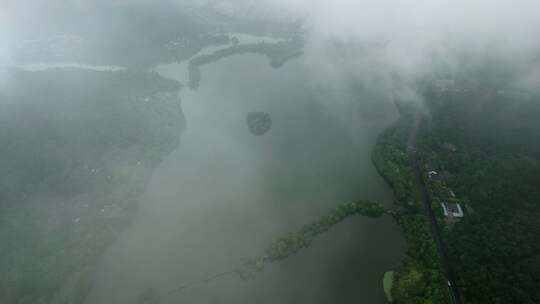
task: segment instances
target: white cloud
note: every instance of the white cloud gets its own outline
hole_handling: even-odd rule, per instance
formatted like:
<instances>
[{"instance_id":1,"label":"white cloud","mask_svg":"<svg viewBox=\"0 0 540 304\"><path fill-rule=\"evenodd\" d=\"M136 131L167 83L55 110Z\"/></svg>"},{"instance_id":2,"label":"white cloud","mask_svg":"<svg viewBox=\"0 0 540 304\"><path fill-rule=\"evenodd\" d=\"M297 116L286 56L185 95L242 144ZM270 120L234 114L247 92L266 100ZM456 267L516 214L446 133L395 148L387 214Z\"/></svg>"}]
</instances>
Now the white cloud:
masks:
<instances>
[{"instance_id":1,"label":"white cloud","mask_svg":"<svg viewBox=\"0 0 540 304\"><path fill-rule=\"evenodd\" d=\"M11 63L10 44L11 35L10 26L10 12L8 8L7 4L0 4L0 89L2 89L6 82L7 74L6 67Z\"/></svg>"},{"instance_id":2,"label":"white cloud","mask_svg":"<svg viewBox=\"0 0 540 304\"><path fill-rule=\"evenodd\" d=\"M300 14L309 15L307 25L311 33L311 39L324 41L337 38L343 41L382 41L386 43L385 55L388 64L398 71L407 74L422 74L431 63L430 58L435 54L447 61L449 66L455 65L458 56L465 54L482 59L487 54L498 56L501 61L515 61L516 65L523 65L539 54L540 40L540 19L538 15L540 8L540 0L517 0L513 1L499 0L414 0L310 0L266 0L270 3L293 10Z\"/></svg>"}]
</instances>

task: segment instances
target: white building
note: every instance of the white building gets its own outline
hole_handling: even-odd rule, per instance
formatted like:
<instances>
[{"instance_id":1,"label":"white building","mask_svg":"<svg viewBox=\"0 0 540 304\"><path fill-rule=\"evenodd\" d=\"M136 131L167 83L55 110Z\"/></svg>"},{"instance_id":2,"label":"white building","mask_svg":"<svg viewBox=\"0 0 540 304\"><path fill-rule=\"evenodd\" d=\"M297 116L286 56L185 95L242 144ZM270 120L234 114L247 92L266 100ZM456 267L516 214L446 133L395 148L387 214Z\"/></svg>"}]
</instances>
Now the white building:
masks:
<instances>
[{"instance_id":1,"label":"white building","mask_svg":"<svg viewBox=\"0 0 540 304\"><path fill-rule=\"evenodd\" d=\"M462 218L464 215L463 211L459 203L452 203L442 202L441 205L443 209L444 215L448 218Z\"/></svg>"}]
</instances>

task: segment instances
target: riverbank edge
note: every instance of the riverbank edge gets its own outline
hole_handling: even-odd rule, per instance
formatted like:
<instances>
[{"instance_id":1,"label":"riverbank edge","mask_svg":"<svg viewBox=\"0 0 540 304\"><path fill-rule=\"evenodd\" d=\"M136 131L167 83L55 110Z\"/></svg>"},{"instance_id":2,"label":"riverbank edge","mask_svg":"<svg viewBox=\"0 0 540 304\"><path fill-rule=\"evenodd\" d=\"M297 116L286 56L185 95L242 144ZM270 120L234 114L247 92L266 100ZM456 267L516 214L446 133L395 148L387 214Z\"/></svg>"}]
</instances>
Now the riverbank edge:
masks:
<instances>
[{"instance_id":1,"label":"riverbank edge","mask_svg":"<svg viewBox=\"0 0 540 304\"><path fill-rule=\"evenodd\" d=\"M435 245L429 231L429 220L422 210L418 190L414 182L414 175L408 161L407 148L408 136L413 125L413 110L396 103L400 117L392 124L379 134L375 145L372 150L371 159L378 173L382 177L392 190L394 195L394 218L401 228L405 238L406 244L405 256L399 266L394 271L394 275L390 292L392 296L392 301L387 297L388 303L423 303L427 301L444 304L448 302L446 287Z\"/></svg>"}]
</instances>

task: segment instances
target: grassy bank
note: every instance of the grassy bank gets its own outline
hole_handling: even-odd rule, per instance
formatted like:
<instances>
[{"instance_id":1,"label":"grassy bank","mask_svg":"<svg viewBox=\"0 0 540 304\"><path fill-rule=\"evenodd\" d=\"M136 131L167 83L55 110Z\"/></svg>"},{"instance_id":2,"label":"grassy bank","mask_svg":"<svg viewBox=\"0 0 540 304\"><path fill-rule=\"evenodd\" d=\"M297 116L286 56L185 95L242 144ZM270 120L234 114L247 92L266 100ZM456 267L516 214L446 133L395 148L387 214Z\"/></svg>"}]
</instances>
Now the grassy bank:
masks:
<instances>
[{"instance_id":1,"label":"grassy bank","mask_svg":"<svg viewBox=\"0 0 540 304\"><path fill-rule=\"evenodd\" d=\"M394 280L394 275L395 275L394 271L388 271L384 274L383 281L383 288L386 298L389 303L393 303L392 291Z\"/></svg>"}]
</instances>

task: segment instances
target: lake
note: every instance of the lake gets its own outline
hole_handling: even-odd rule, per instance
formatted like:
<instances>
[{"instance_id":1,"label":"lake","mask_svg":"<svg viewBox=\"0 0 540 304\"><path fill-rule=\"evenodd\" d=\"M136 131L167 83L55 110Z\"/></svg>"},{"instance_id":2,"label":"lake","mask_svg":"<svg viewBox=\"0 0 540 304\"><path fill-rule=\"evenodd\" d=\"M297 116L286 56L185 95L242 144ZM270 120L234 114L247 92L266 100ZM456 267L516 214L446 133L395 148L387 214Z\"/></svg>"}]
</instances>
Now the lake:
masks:
<instances>
[{"instance_id":1,"label":"lake","mask_svg":"<svg viewBox=\"0 0 540 304\"><path fill-rule=\"evenodd\" d=\"M187 126L181 133L180 147L165 159L153 174L132 224L102 257L95 274L94 283L86 304L135 303L142 292L150 287L162 292L212 274L230 270L248 258L260 255L275 237L293 231L322 215L338 203L360 199L371 199L391 207L393 198L391 190L377 173L370 159L371 150L379 133L399 116L392 103L381 92L314 76L318 62L303 56L290 61L278 69L271 68L266 57L258 55L237 55L201 67L202 77L200 88L196 91L185 89L180 93ZM385 303L382 281L384 272L398 266L404 254L404 240L399 226L389 217L374 219L357 217L348 219L314 241L312 246L281 262L271 264L252 280L244 281L235 276L228 276L175 293L163 299L163 303ZM264 136L252 136L246 124L246 113L259 111L270 113L273 123L272 128ZM173 66L156 69L164 76L184 81L186 72Z\"/></svg>"}]
</instances>

